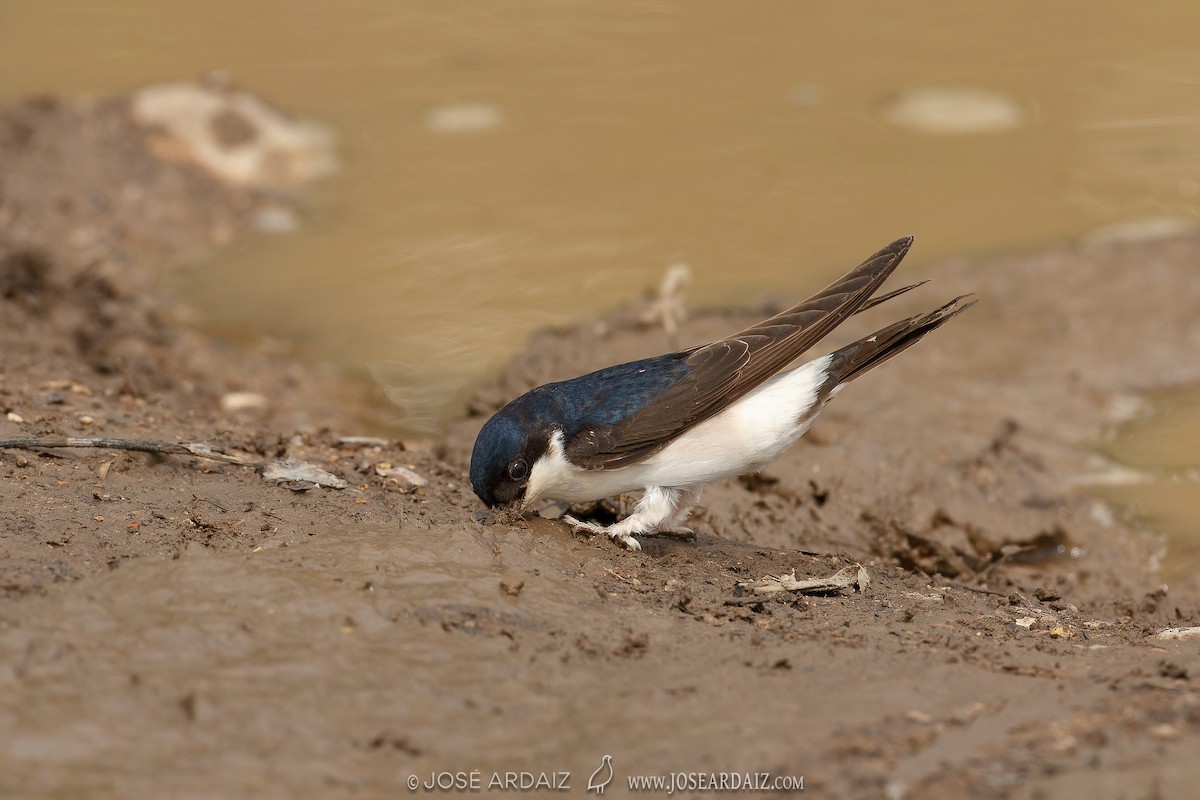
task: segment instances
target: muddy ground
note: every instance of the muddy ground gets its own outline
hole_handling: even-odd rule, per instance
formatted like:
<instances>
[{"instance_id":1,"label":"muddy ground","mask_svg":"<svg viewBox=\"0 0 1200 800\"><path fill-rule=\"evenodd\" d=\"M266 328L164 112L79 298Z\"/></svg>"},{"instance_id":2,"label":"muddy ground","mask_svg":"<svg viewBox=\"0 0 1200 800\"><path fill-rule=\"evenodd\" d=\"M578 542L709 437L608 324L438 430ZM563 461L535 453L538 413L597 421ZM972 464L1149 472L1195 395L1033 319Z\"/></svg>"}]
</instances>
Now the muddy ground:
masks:
<instances>
[{"instance_id":1,"label":"muddy ground","mask_svg":"<svg viewBox=\"0 0 1200 800\"><path fill-rule=\"evenodd\" d=\"M211 443L259 462L298 457L346 479L345 490L268 485L253 469L195 457L79 449L0 449L0 794L16 797L394 797L435 772L569 774L575 794L610 753L619 797L628 776L728 772L804 777L805 793L839 797L1184 797L1200 779L1200 639L1158 639L1162 629L1200 625L1200 581L1162 586L1160 538L1132 528L1080 486L1105 468L1093 448L1147 389L1200 380L1200 241L1183 239L955 261L904 275L936 282L844 326L831 345L967 290L981 295L979 307L839 397L804 441L763 474L709 489L695 518L696 541L646 539L641 554L576 537L548 518L505 524L481 517L464 472L472 437L489 411L535 383L718 336L761 317L766 309L697 311L674 337L639 324L637 302L604 319L538 335L440 443L344 442L342 436L370 435L358 410L371 391L292 360L278 344L247 347L209 340L180 324L162 276L248 234L255 210L280 198L224 185L190 165L162 159L121 101L75 104L41 99L0 113L0 438L64 435ZM770 575L825 576L854 563L864 565L871 584L855 594L757 596L743 586ZM381 474L380 465L409 467L429 482L419 487ZM222 406L232 391L263 395L267 405Z\"/></svg>"}]
</instances>

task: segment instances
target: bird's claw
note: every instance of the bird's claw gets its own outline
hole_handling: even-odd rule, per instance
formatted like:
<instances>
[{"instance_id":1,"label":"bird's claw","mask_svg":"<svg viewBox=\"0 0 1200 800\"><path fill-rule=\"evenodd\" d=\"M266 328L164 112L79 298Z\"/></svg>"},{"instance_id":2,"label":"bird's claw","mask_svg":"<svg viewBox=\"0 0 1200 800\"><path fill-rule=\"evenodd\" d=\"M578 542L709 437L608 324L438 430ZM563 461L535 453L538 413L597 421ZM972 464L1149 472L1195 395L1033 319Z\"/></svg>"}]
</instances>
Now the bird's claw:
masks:
<instances>
[{"instance_id":1,"label":"bird's claw","mask_svg":"<svg viewBox=\"0 0 1200 800\"><path fill-rule=\"evenodd\" d=\"M613 533L609 533L610 539L625 549L632 551L642 551L641 544L633 537L627 534Z\"/></svg>"},{"instance_id":2,"label":"bird's claw","mask_svg":"<svg viewBox=\"0 0 1200 800\"><path fill-rule=\"evenodd\" d=\"M642 549L640 543L630 535L614 531L610 528L591 522L582 521L568 514L561 518L571 529L573 533L582 534L589 536L604 534L621 547L633 551L638 551Z\"/></svg>"}]
</instances>

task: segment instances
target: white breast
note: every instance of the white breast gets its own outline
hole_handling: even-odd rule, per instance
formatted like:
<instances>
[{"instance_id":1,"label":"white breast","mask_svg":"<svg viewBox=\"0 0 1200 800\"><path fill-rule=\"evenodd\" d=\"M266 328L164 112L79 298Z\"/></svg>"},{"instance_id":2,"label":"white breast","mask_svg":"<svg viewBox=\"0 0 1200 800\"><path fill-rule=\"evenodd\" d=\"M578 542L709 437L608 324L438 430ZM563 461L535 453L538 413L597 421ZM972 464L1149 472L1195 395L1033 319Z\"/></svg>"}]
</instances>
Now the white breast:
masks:
<instances>
[{"instance_id":1,"label":"white breast","mask_svg":"<svg viewBox=\"0 0 1200 800\"><path fill-rule=\"evenodd\" d=\"M533 466L525 502L543 498L571 502L596 500L651 486L695 487L760 469L771 463L807 431L815 416L818 390L824 381L830 360L828 355L779 374L720 413L689 430L669 445L643 462L613 470L582 470L566 461L561 433L554 437L546 454Z\"/></svg>"}]
</instances>

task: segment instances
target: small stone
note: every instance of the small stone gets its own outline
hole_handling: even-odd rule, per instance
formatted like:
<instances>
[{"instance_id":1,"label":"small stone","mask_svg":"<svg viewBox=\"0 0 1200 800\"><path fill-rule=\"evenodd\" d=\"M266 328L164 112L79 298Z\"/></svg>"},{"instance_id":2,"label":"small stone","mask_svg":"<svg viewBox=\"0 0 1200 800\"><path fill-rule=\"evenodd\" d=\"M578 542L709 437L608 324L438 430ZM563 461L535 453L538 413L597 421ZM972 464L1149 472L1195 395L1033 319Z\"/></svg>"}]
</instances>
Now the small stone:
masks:
<instances>
[{"instance_id":1,"label":"small stone","mask_svg":"<svg viewBox=\"0 0 1200 800\"><path fill-rule=\"evenodd\" d=\"M292 233L300 229L301 225L300 219L295 212L285 207L277 205L270 205L255 212L252 218L252 226L259 232L278 235Z\"/></svg>"},{"instance_id":2,"label":"small stone","mask_svg":"<svg viewBox=\"0 0 1200 800\"><path fill-rule=\"evenodd\" d=\"M895 125L922 133L940 135L959 135L1001 132L1017 128L1024 124L1024 114L1015 101L1002 93L976 88L921 87L903 91L886 104L883 113L885 119Z\"/></svg>"},{"instance_id":3,"label":"small stone","mask_svg":"<svg viewBox=\"0 0 1200 800\"><path fill-rule=\"evenodd\" d=\"M476 132L494 129L503 124L503 113L497 105L486 103L465 103L441 106L428 111L425 122L428 130L438 133L461 133Z\"/></svg>"},{"instance_id":4,"label":"small stone","mask_svg":"<svg viewBox=\"0 0 1200 800\"><path fill-rule=\"evenodd\" d=\"M1061 599L1061 596L1058 591L1051 588L1038 586L1033 593L1036 598L1041 601L1053 601Z\"/></svg>"},{"instance_id":5,"label":"small stone","mask_svg":"<svg viewBox=\"0 0 1200 800\"><path fill-rule=\"evenodd\" d=\"M234 413L247 410L265 410L269 405L269 399L262 394L251 392L230 392L220 397L220 408L227 413Z\"/></svg>"},{"instance_id":6,"label":"small stone","mask_svg":"<svg viewBox=\"0 0 1200 800\"><path fill-rule=\"evenodd\" d=\"M284 114L251 93L221 87L186 84L160 84L139 89L131 95L130 106L134 119L155 133L146 140L151 151L160 158L194 163L229 184L270 189L285 189L308 184L335 171L338 165L333 132L321 125Z\"/></svg>"},{"instance_id":7,"label":"small stone","mask_svg":"<svg viewBox=\"0 0 1200 800\"><path fill-rule=\"evenodd\" d=\"M317 485L342 490L348 486L348 482L311 464L294 459L289 459L285 461L276 461L264 466L261 471L262 476L267 482L279 484L294 491L305 491Z\"/></svg>"},{"instance_id":8,"label":"small stone","mask_svg":"<svg viewBox=\"0 0 1200 800\"><path fill-rule=\"evenodd\" d=\"M414 489L425 487L428 483L427 479L421 476L411 469L403 466L393 466L381 464L376 466L376 474L386 479L392 480L402 487L406 487Z\"/></svg>"},{"instance_id":9,"label":"small stone","mask_svg":"<svg viewBox=\"0 0 1200 800\"><path fill-rule=\"evenodd\" d=\"M569 510L569 504L558 502L552 502L537 510L538 516L544 519L557 520L562 518Z\"/></svg>"},{"instance_id":10,"label":"small stone","mask_svg":"<svg viewBox=\"0 0 1200 800\"><path fill-rule=\"evenodd\" d=\"M1160 739L1171 739L1177 737L1181 731L1175 726L1170 724L1164 723L1154 727L1150 730L1150 734L1155 738Z\"/></svg>"},{"instance_id":11,"label":"small stone","mask_svg":"<svg viewBox=\"0 0 1200 800\"><path fill-rule=\"evenodd\" d=\"M377 447L384 447L388 445L388 440L379 437L361 436L344 436L337 439L337 445L344 446Z\"/></svg>"},{"instance_id":12,"label":"small stone","mask_svg":"<svg viewBox=\"0 0 1200 800\"><path fill-rule=\"evenodd\" d=\"M1187 639L1195 637L1200 637L1200 627L1188 627L1184 628L1167 628L1155 634L1154 639L1173 640Z\"/></svg>"},{"instance_id":13,"label":"small stone","mask_svg":"<svg viewBox=\"0 0 1200 800\"><path fill-rule=\"evenodd\" d=\"M24 418L15 412L9 411L6 415L6 419L11 422L16 423L23 423L25 422Z\"/></svg>"}]
</instances>

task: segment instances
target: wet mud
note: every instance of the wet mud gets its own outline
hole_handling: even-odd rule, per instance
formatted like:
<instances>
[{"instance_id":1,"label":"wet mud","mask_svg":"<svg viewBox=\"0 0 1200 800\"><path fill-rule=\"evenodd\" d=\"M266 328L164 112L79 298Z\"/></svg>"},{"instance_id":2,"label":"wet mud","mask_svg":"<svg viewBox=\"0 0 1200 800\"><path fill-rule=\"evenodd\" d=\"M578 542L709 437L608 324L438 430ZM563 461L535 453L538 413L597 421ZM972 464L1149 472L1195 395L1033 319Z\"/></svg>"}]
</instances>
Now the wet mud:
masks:
<instances>
[{"instance_id":1,"label":"wet mud","mask_svg":"<svg viewBox=\"0 0 1200 800\"><path fill-rule=\"evenodd\" d=\"M0 451L0 788L6 796L377 796L407 793L408 778L450 771L569 773L576 794L608 753L622 795L627 776L719 771L805 777L805 791L843 797L1185 796L1200 776L1193 754L1200 739L1200 638L1161 639L1163 629L1200 626L1200 582L1162 583L1162 538L1130 526L1085 488L1110 468L1095 447L1145 391L1200 380L1200 241L1186 238L950 261L904 275L930 285L849 322L829 346L968 290L980 294L979 306L839 396L804 440L765 472L711 488L692 519L696 541L648 538L639 554L573 535L553 519L483 520L464 471L474 434L492 409L537 383L721 336L796 298L781 296L752 309L695 310L673 335L642 322L642 300L600 319L541 333L472 401L469 413L436 443L344 439L370 433L358 409L370 391L293 360L278 344L241 347L201 337L178 322L162 276L249 234L248 214L278 198L226 185L188 164L159 158L117 103L82 106L43 101L0 112L0 437L59 435L210 442L260 460L299 458L346 479L345 490L270 485L251 469L199 458L63 448ZM824 577L859 563L871 578L864 592L754 594L765 576ZM260 395L267 403L222 403L232 392ZM426 483L395 477L406 466ZM148 217L172 207L169 224Z\"/></svg>"}]
</instances>

